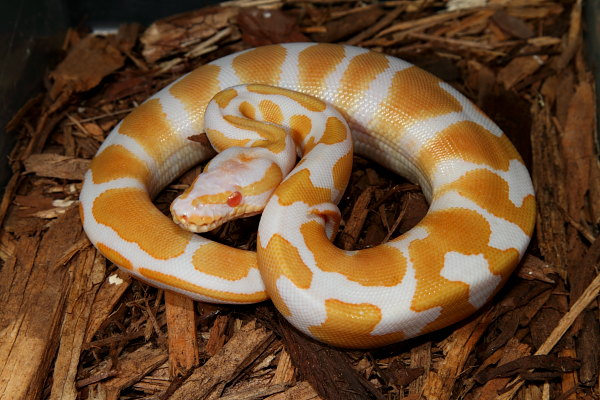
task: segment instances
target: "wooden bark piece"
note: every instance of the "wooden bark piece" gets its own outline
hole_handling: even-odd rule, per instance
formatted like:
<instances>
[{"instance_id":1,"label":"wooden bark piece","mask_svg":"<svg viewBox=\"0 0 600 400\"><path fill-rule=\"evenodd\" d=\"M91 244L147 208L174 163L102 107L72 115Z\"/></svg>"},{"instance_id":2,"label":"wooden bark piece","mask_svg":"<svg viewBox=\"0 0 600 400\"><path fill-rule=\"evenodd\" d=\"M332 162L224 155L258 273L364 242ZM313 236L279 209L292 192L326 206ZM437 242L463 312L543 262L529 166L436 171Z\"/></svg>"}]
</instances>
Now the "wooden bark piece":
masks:
<instances>
[{"instance_id":1,"label":"wooden bark piece","mask_svg":"<svg viewBox=\"0 0 600 400\"><path fill-rule=\"evenodd\" d=\"M242 371L256 360L274 339L274 335L262 328L256 328L254 323L249 323L241 328L217 354L209 359L205 364L194 371L185 381L182 386L173 393L169 400L206 399L216 399L220 397L224 387L239 375Z\"/></svg>"},{"instance_id":2,"label":"wooden bark piece","mask_svg":"<svg viewBox=\"0 0 600 400\"><path fill-rule=\"evenodd\" d=\"M144 46L142 53L147 62L153 62L170 55L180 53L188 50L196 44L214 35L220 30L230 25L230 20L238 14L238 9L233 7L211 7L197 10L168 17L154 22L142 35L140 39Z\"/></svg>"},{"instance_id":3,"label":"wooden bark piece","mask_svg":"<svg viewBox=\"0 0 600 400\"><path fill-rule=\"evenodd\" d=\"M199 353L196 332L196 320L193 300L170 291L166 291L165 296L168 333L170 375L173 377L183 375L191 368L198 363Z\"/></svg>"},{"instance_id":4,"label":"wooden bark piece","mask_svg":"<svg viewBox=\"0 0 600 400\"><path fill-rule=\"evenodd\" d=\"M458 329L448 337L443 348L445 357L434 364L423 385L424 389L422 395L424 399L431 400L443 400L452 398L454 384L458 378L470 353L481 337L492 320L493 316L492 311L488 311Z\"/></svg>"},{"instance_id":5,"label":"wooden bark piece","mask_svg":"<svg viewBox=\"0 0 600 400\"><path fill-rule=\"evenodd\" d=\"M316 392L308 382L301 382L296 385L282 393L276 394L268 397L264 400L320 400L323 398L318 396Z\"/></svg>"},{"instance_id":6,"label":"wooden bark piece","mask_svg":"<svg viewBox=\"0 0 600 400\"><path fill-rule=\"evenodd\" d=\"M333 400L344 400L383 399L379 391L367 380L352 367L345 351L332 348L309 339L295 330L289 323L281 321L280 328L284 345L300 375L308 381L319 395L326 399Z\"/></svg>"},{"instance_id":7,"label":"wooden bark piece","mask_svg":"<svg viewBox=\"0 0 600 400\"><path fill-rule=\"evenodd\" d=\"M582 82L575 88L575 92L569 104L566 121L561 139L561 151L566 168L565 174L569 177L567 182L569 186L567 192L569 196L568 202L569 206L568 213L577 223L583 217L581 214L585 204L585 199L590 183L590 164L598 162L594 157L593 133L595 122L595 111L593 87L591 82Z\"/></svg>"},{"instance_id":8,"label":"wooden bark piece","mask_svg":"<svg viewBox=\"0 0 600 400\"><path fill-rule=\"evenodd\" d=\"M305 35L301 33L297 23L297 19L279 10L263 10L253 7L251 8L243 9L237 17L237 22L242 33L242 37L245 42L253 46L259 46L271 44L291 42L304 42L310 40Z\"/></svg>"},{"instance_id":9,"label":"wooden bark piece","mask_svg":"<svg viewBox=\"0 0 600 400\"><path fill-rule=\"evenodd\" d=\"M119 398L121 391L131 386L140 380L149 373L167 361L167 354L162 348L155 348L152 344L148 343L138 349L119 358L119 364L116 368L118 372L117 376L107 381L102 385L106 396L106 400L115 400Z\"/></svg>"},{"instance_id":10,"label":"wooden bark piece","mask_svg":"<svg viewBox=\"0 0 600 400\"><path fill-rule=\"evenodd\" d=\"M73 269L74 278L68 296L60 338L60 347L54 367L50 400L77 399L77 392L75 383L79 364L79 356L83 348L86 330L94 299L94 295L98 290L105 274L106 265L106 259L92 247L88 247L74 258L69 264L69 268Z\"/></svg>"},{"instance_id":11,"label":"wooden bark piece","mask_svg":"<svg viewBox=\"0 0 600 400\"><path fill-rule=\"evenodd\" d=\"M94 302L89 320L85 338L85 342L89 344L96 332L111 314L116 304L120 301L121 297L130 285L132 280L131 276L119 270L117 270L107 276L95 297Z\"/></svg>"},{"instance_id":12,"label":"wooden bark piece","mask_svg":"<svg viewBox=\"0 0 600 400\"><path fill-rule=\"evenodd\" d=\"M51 98L57 98L61 92L69 93L86 91L96 86L104 77L118 69L123 65L125 58L112 42L106 38L98 36L89 35L83 39L69 52L67 56L50 75L54 80L54 84L50 92Z\"/></svg>"},{"instance_id":13,"label":"wooden bark piece","mask_svg":"<svg viewBox=\"0 0 600 400\"><path fill-rule=\"evenodd\" d=\"M52 268L68 247L83 236L77 208L72 208L66 213L57 219L50 227L46 233L39 237L23 237L18 241L16 253L3 268L0 283L0 368L0 399L14 400L21 399L35 399L41 395L45 381L52 366L51 362L56 352L67 294L73 278L69 268Z\"/></svg>"},{"instance_id":14,"label":"wooden bark piece","mask_svg":"<svg viewBox=\"0 0 600 400\"><path fill-rule=\"evenodd\" d=\"M83 180L84 175L89 167L90 161L85 159L78 158L50 153L45 154L34 154L30 156L24 161L25 169L25 173L34 173L38 176L45 177L66 179L73 180Z\"/></svg>"}]
</instances>

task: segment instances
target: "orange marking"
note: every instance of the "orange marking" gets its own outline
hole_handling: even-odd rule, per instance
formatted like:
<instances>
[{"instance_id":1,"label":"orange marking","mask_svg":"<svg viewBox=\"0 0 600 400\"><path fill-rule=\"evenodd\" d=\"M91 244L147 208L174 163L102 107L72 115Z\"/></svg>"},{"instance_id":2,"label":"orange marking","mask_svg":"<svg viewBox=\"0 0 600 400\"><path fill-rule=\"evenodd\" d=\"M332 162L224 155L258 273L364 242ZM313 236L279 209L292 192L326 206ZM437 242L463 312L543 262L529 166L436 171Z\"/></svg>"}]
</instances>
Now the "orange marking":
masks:
<instances>
[{"instance_id":1,"label":"orange marking","mask_svg":"<svg viewBox=\"0 0 600 400\"><path fill-rule=\"evenodd\" d=\"M352 152L348 152L347 154L343 156L334 164L332 173L334 182L334 187L339 191L343 191L346 187L350 178L352 170L353 156Z\"/></svg>"},{"instance_id":2,"label":"orange marking","mask_svg":"<svg viewBox=\"0 0 600 400\"><path fill-rule=\"evenodd\" d=\"M277 84L279 81L283 62L285 61L286 55L286 49L278 45L259 47L239 55L232 60L232 65L238 77L241 79L242 83L247 82L253 82L270 85Z\"/></svg>"},{"instance_id":3,"label":"orange marking","mask_svg":"<svg viewBox=\"0 0 600 400\"><path fill-rule=\"evenodd\" d=\"M242 192L244 196L253 196L261 194L266 192L275 188L280 184L284 177L282 172L278 165L274 164L271 164L264 174L261 179L255 182L249 184L241 188L241 192Z\"/></svg>"},{"instance_id":4,"label":"orange marking","mask_svg":"<svg viewBox=\"0 0 600 400\"><path fill-rule=\"evenodd\" d=\"M191 72L179 81L174 84L169 90L171 94L182 102L186 111L193 116L192 120L198 133L204 131L204 115L206 106L213 96L220 90L218 78L220 67L213 65L204 65Z\"/></svg>"},{"instance_id":5,"label":"orange marking","mask_svg":"<svg viewBox=\"0 0 600 400\"><path fill-rule=\"evenodd\" d=\"M326 87L325 80L336 68L345 57L345 49L340 46L328 44L317 44L301 51L298 58L299 64L299 76L300 86L306 89L307 92L317 96Z\"/></svg>"},{"instance_id":6,"label":"orange marking","mask_svg":"<svg viewBox=\"0 0 600 400\"><path fill-rule=\"evenodd\" d=\"M166 156L173 151L173 146L181 142L181 140L172 140L178 137L175 133L173 128L167 119L166 113L163 112L162 106L159 99L151 99L142 104L124 119L119 129L119 133L129 136L139 143L149 155L159 162L163 162ZM165 143L174 143L166 147Z\"/></svg>"},{"instance_id":7,"label":"orange marking","mask_svg":"<svg viewBox=\"0 0 600 400\"><path fill-rule=\"evenodd\" d=\"M225 115L224 118L227 122L239 129L243 129L255 132L266 140L261 141L257 141L253 143L252 147L264 147L275 153L279 153L285 149L285 140L284 140L286 133L283 128L263 122L240 117L229 115Z\"/></svg>"},{"instance_id":8,"label":"orange marking","mask_svg":"<svg viewBox=\"0 0 600 400\"><path fill-rule=\"evenodd\" d=\"M378 336L371 335L372 331L382 318L381 311L377 306L366 303L354 304L348 303L335 299L327 299L325 303L327 314L327 319L322 325L309 327L310 331L317 339L339 347L350 348L366 348L375 347L396 342L404 339L403 333L394 333Z\"/></svg>"},{"instance_id":9,"label":"orange marking","mask_svg":"<svg viewBox=\"0 0 600 400\"><path fill-rule=\"evenodd\" d=\"M225 133L219 131L214 129L207 129L206 132L208 134L211 144L216 151L220 152L230 147L246 147L250 140L251 139L236 139L228 137ZM206 169L208 167L208 163L205 168Z\"/></svg>"},{"instance_id":10,"label":"orange marking","mask_svg":"<svg viewBox=\"0 0 600 400\"><path fill-rule=\"evenodd\" d=\"M251 104L245 101L241 103L239 107L239 111L244 117L255 120L256 118L256 111L255 107Z\"/></svg>"},{"instance_id":11,"label":"orange marking","mask_svg":"<svg viewBox=\"0 0 600 400\"><path fill-rule=\"evenodd\" d=\"M374 52L369 52L357 56L352 59L347 67L341 80L338 92L343 94L340 98L344 99L342 108L347 109L353 109L356 103L360 102L363 93L369 88L371 83L384 71L389 67L389 62L386 56L380 53Z\"/></svg>"},{"instance_id":12,"label":"orange marking","mask_svg":"<svg viewBox=\"0 0 600 400\"><path fill-rule=\"evenodd\" d=\"M335 117L328 117L324 134L319 143L329 144L328 145L340 143L346 140L349 134L349 132L344 122L339 119Z\"/></svg>"},{"instance_id":13,"label":"orange marking","mask_svg":"<svg viewBox=\"0 0 600 400\"><path fill-rule=\"evenodd\" d=\"M316 221L309 221L301 226L301 232L307 246L314 256L318 268L326 272L333 272L342 274L350 280L365 286L379 286L390 287L399 284L405 276L406 270L406 260L400 251L392 247L384 245L374 248L364 249L359 252L349 254L333 245L327 238L323 227Z\"/></svg>"},{"instance_id":14,"label":"orange marking","mask_svg":"<svg viewBox=\"0 0 600 400\"><path fill-rule=\"evenodd\" d=\"M335 235L338 231L341 220L341 217L339 213L332 210L321 210L313 209L310 213L319 217L323 219L324 223L332 225L331 230Z\"/></svg>"},{"instance_id":15,"label":"orange marking","mask_svg":"<svg viewBox=\"0 0 600 400\"><path fill-rule=\"evenodd\" d=\"M291 315L289 309L283 300L279 295L277 288L277 281L282 275L288 278L297 287L305 289L310 287L312 280L312 273L301 258L297 248L279 234L274 234L265 247L258 239L257 252L263 263L261 273L267 289L271 296L271 299L281 313L286 316ZM264 252L268 252L265 254L260 254Z\"/></svg>"},{"instance_id":16,"label":"orange marking","mask_svg":"<svg viewBox=\"0 0 600 400\"><path fill-rule=\"evenodd\" d=\"M437 162L459 158L477 164L484 164L498 170L508 171L510 160L521 160L519 155L505 135L496 136L480 125L471 121L460 121L441 131L424 145L418 156L418 162L431 172Z\"/></svg>"},{"instance_id":17,"label":"orange marking","mask_svg":"<svg viewBox=\"0 0 600 400\"><path fill-rule=\"evenodd\" d=\"M150 173L145 163L124 147L120 145L111 145L95 156L92 161L90 167L92 174L92 179L95 184L105 183L120 178L132 178L137 179L148 186L150 178Z\"/></svg>"},{"instance_id":18,"label":"orange marking","mask_svg":"<svg viewBox=\"0 0 600 400\"><path fill-rule=\"evenodd\" d=\"M304 144L303 149L304 157L313 150L315 146L321 143L328 145L330 145L342 142L347 139L350 134L345 123L338 118L334 117L328 117L326 124L325 131L321 139L317 141L312 137ZM294 142L297 144L303 142L309 132L299 132L294 134ZM306 122L299 116L293 116L297 117L295 123L303 124ZM304 127L300 124L300 128L305 130L307 129L310 131L311 126ZM309 125L310 121L308 121Z\"/></svg>"},{"instance_id":19,"label":"orange marking","mask_svg":"<svg viewBox=\"0 0 600 400\"><path fill-rule=\"evenodd\" d=\"M532 234L535 222L535 199L533 195L527 195L519 208L509 199L509 187L507 182L499 176L488 170L477 170L468 172L458 180L442 187L436 195L441 195L446 192L455 190L461 195L471 200L492 214L518 225L522 229L524 233L530 236Z\"/></svg>"},{"instance_id":20,"label":"orange marking","mask_svg":"<svg viewBox=\"0 0 600 400\"><path fill-rule=\"evenodd\" d=\"M312 128L312 123L311 119L304 115L299 114L297 115L293 115L290 119L290 125L292 137L294 142L296 146L300 146L304 141L307 135L311 132Z\"/></svg>"},{"instance_id":21,"label":"orange marking","mask_svg":"<svg viewBox=\"0 0 600 400\"><path fill-rule=\"evenodd\" d=\"M139 245L141 249L156 259L164 260L176 257L182 254L191 239L192 234L181 229L155 207L145 191L134 188L109 189L99 195L93 202L92 212L97 222L111 228L125 241Z\"/></svg>"},{"instance_id":22,"label":"orange marking","mask_svg":"<svg viewBox=\"0 0 600 400\"><path fill-rule=\"evenodd\" d=\"M238 94L236 90L232 88L228 88L216 94L213 99L219 106L221 109L226 108L230 103Z\"/></svg>"},{"instance_id":23,"label":"orange marking","mask_svg":"<svg viewBox=\"0 0 600 400\"><path fill-rule=\"evenodd\" d=\"M192 201L192 206L196 207L202 204L225 204L229 198L234 192L232 191L224 191L219 193L213 194L209 194L196 197ZM204 217L207 218L209 217Z\"/></svg>"},{"instance_id":24,"label":"orange marking","mask_svg":"<svg viewBox=\"0 0 600 400\"><path fill-rule=\"evenodd\" d=\"M209 297L221 302L230 303L234 302L241 303L254 303L266 300L268 295L264 292L259 292L247 294L223 291L219 291L203 287L175 277L174 276L155 271L145 268L140 268L139 271L142 276L151 281L159 282L179 289Z\"/></svg>"},{"instance_id":25,"label":"orange marking","mask_svg":"<svg viewBox=\"0 0 600 400\"><path fill-rule=\"evenodd\" d=\"M262 100L259 104L259 108L265 121L280 125L281 125L283 121L283 113L279 105L270 100Z\"/></svg>"},{"instance_id":26,"label":"orange marking","mask_svg":"<svg viewBox=\"0 0 600 400\"><path fill-rule=\"evenodd\" d=\"M279 234L274 234L269 241L266 246L269 256L266 261L266 266L277 266L277 270L270 270L270 267L267 267L269 279L276 281L282 274L292 281L294 285L305 290L310 287L312 280L312 272L306 265L302 259L296 247Z\"/></svg>"},{"instance_id":27,"label":"orange marking","mask_svg":"<svg viewBox=\"0 0 600 400\"><path fill-rule=\"evenodd\" d=\"M378 130L395 135L401 134L403 129L416 121L449 113L461 111L462 107L458 101L439 86L440 80L432 75L416 67L410 67L401 71L396 72L389 90L387 99L381 103L374 120L375 126L374 130Z\"/></svg>"},{"instance_id":28,"label":"orange marking","mask_svg":"<svg viewBox=\"0 0 600 400\"><path fill-rule=\"evenodd\" d=\"M117 265L128 270L133 270L134 267L130 260L115 250L106 245L99 242L95 244L95 245L102 254L112 262Z\"/></svg>"},{"instance_id":29,"label":"orange marking","mask_svg":"<svg viewBox=\"0 0 600 400\"><path fill-rule=\"evenodd\" d=\"M257 268L257 258L254 252L232 248L216 242L210 242L202 246L194 252L192 260L195 269L201 272L224 279L234 281L247 277L250 270Z\"/></svg>"},{"instance_id":30,"label":"orange marking","mask_svg":"<svg viewBox=\"0 0 600 400\"><path fill-rule=\"evenodd\" d=\"M415 268L415 274L417 285L411 308L416 311L423 311L437 306L442 307L442 311L437 320L426 326L421 333L439 329L471 314L475 309L469 302L469 285L459 281L450 281L440 275L444 265L444 258L447 253L452 251L467 255L482 255L488 262L491 274L499 274L504 281L511 271L505 267L515 267L519 256L518 251L514 249L503 251L488 246L491 230L486 220L478 213L473 210L453 208L453 209L430 212L418 225L430 232L426 238L413 241L409 246L409 254ZM505 270L500 270L497 266L504 266Z\"/></svg>"},{"instance_id":31,"label":"orange marking","mask_svg":"<svg viewBox=\"0 0 600 400\"><path fill-rule=\"evenodd\" d=\"M287 206L292 204L297 201L302 201L311 206L331 201L332 199L330 189L326 188L315 187L310 178L310 170L304 169L285 180L278 188L275 193L278 195L278 200L281 205Z\"/></svg>"},{"instance_id":32,"label":"orange marking","mask_svg":"<svg viewBox=\"0 0 600 400\"><path fill-rule=\"evenodd\" d=\"M319 142L312 136L309 139L304 145L303 150L303 155L305 156L310 153ZM301 162L305 159L303 157L300 162Z\"/></svg>"},{"instance_id":33,"label":"orange marking","mask_svg":"<svg viewBox=\"0 0 600 400\"><path fill-rule=\"evenodd\" d=\"M298 103L308 110L316 112L322 112L327 108L326 103L315 97L302 93L277 87L260 85L248 85L248 91L266 95L274 95L285 96Z\"/></svg>"}]
</instances>

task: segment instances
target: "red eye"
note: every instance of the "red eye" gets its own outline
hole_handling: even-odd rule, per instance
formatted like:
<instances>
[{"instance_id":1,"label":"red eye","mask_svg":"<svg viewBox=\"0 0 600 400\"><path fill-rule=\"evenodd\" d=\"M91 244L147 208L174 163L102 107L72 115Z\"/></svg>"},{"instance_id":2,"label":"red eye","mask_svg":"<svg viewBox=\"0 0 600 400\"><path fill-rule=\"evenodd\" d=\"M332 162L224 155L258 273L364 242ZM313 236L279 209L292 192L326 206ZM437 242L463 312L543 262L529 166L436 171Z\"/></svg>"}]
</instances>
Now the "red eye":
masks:
<instances>
[{"instance_id":1,"label":"red eye","mask_svg":"<svg viewBox=\"0 0 600 400\"><path fill-rule=\"evenodd\" d=\"M239 191L235 191L228 197L227 201L227 205L231 207L235 207L239 205L241 203L242 199L242 195Z\"/></svg>"}]
</instances>

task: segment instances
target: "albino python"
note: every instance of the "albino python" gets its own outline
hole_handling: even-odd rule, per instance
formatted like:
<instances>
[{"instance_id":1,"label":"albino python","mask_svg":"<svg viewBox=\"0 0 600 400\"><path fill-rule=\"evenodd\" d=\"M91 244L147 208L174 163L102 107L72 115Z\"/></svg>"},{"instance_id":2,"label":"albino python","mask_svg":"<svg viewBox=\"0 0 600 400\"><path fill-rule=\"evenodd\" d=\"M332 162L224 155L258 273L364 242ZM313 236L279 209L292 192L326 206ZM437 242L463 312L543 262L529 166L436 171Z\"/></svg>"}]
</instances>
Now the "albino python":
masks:
<instances>
[{"instance_id":1,"label":"albino python","mask_svg":"<svg viewBox=\"0 0 600 400\"><path fill-rule=\"evenodd\" d=\"M143 281L204 301L222 303L254 303L270 298L282 314L302 332L331 345L352 348L367 348L389 344L447 326L473 313L498 291L525 252L534 227L535 201L530 177L518 153L498 127L454 88L407 62L372 51L343 45L296 43L255 48L225 57L192 71L149 99L123 120L104 141L86 175L80 199L82 222L91 241L111 261ZM352 159L352 141L355 151L420 184L431 206L425 218L409 232L376 247L354 252L338 249L328 240L340 221L337 203L347 182ZM284 153L295 161L296 153L306 155L271 196L260 221L256 253L232 248L208 240L192 232L205 231L223 222L218 214L229 213L225 218L258 212L248 204L266 196L267 189L284 178L287 161L271 161ZM227 155L209 163L206 176L171 206L177 224L154 206L150 199L183 171L215 154L208 144L187 139L206 131L213 146ZM246 173L245 163L263 166L259 173ZM209 107L211 117L203 117L211 99L221 91ZM239 146L250 147L250 153L241 153ZM348 125L353 140L347 139Z\"/></svg>"}]
</instances>

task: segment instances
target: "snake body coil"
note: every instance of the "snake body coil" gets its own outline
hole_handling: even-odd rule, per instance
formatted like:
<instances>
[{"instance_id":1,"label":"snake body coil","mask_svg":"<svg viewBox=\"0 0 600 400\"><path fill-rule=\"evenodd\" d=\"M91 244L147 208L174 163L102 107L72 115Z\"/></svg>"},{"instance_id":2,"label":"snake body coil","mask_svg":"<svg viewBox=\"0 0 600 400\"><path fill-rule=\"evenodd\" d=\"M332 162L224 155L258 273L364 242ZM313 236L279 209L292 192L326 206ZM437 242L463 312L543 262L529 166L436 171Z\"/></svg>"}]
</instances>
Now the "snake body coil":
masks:
<instances>
[{"instance_id":1,"label":"snake body coil","mask_svg":"<svg viewBox=\"0 0 600 400\"><path fill-rule=\"evenodd\" d=\"M462 319L483 305L504 283L526 250L534 227L535 201L530 177L518 153L497 126L451 86L405 61L359 48L341 45L296 43L261 47L222 58L191 72L150 98L122 121L104 141L86 176L80 199L82 220L88 237L105 256L131 274L160 287L173 290L202 301L229 303L254 303L270 298L287 319L304 333L337 346L365 348L388 344L441 328ZM431 206L424 219L411 231L375 248L352 252L339 250L327 240L339 217L335 202L341 197L352 156L334 116L326 117L324 123L311 122L320 107L304 103L303 98L265 89L266 100L257 100L257 106L242 106L229 91L231 99L216 101L225 107L231 104L246 117L255 112L270 120L290 121L287 129L308 156L321 148L325 165L303 160L274 192L260 220L258 254L226 247L184 230L157 210L150 199L189 167L213 155L213 150L188 138L204 131L204 114L209 101L218 93L239 84L257 84L288 89L312 96L340 111L351 129L355 151L420 184ZM298 106L270 106L280 95L300 102ZM313 140L307 131L321 123L323 135ZM239 198L234 191L224 197L234 207Z\"/></svg>"}]
</instances>

